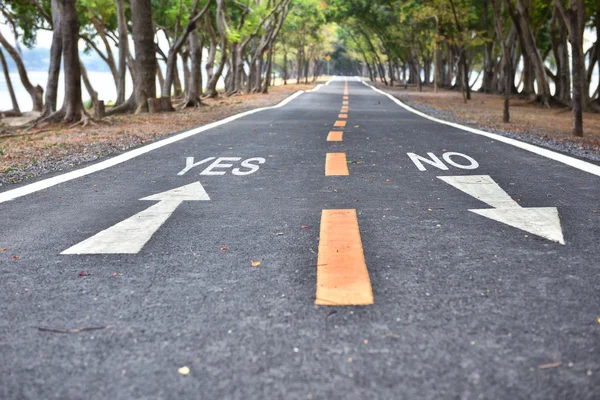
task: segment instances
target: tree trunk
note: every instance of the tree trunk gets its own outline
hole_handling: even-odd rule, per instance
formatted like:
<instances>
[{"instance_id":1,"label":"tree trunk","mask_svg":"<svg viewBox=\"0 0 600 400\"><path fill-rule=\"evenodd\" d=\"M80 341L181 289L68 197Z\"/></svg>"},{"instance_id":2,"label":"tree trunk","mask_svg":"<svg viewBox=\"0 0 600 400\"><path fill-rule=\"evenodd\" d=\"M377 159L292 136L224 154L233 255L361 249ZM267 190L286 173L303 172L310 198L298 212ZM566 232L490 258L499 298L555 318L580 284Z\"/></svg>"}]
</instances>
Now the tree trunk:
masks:
<instances>
[{"instance_id":1,"label":"tree trunk","mask_svg":"<svg viewBox=\"0 0 600 400\"><path fill-rule=\"evenodd\" d=\"M530 21L528 10L523 4L522 0L517 0L516 12L514 9L510 0L505 0L508 11L514 23L521 40L523 58L531 60L535 73L535 78L538 90L536 100L545 106L549 106L550 99L551 95L544 65L536 45Z\"/></svg>"},{"instance_id":2,"label":"tree trunk","mask_svg":"<svg viewBox=\"0 0 600 400\"><path fill-rule=\"evenodd\" d=\"M131 0L132 16L132 34L134 43L135 59L134 107L136 112L148 111L148 99L156 98L156 72L157 64L154 40L154 31L152 21L152 15L151 0Z\"/></svg>"},{"instance_id":3,"label":"tree trunk","mask_svg":"<svg viewBox=\"0 0 600 400\"><path fill-rule=\"evenodd\" d=\"M21 114L20 110L15 94L10 77L7 64L3 52L0 47L0 61L4 74L6 83L9 93L11 100L12 106L12 110L14 111L13 115L20 116Z\"/></svg>"},{"instance_id":4,"label":"tree trunk","mask_svg":"<svg viewBox=\"0 0 600 400\"><path fill-rule=\"evenodd\" d=\"M205 67L207 77L207 81L210 81L212 77L214 68L214 62L216 57L217 45L217 39L214 30L210 13L205 13L205 26L208 33L209 39L210 44L208 53L207 60Z\"/></svg>"},{"instance_id":5,"label":"tree trunk","mask_svg":"<svg viewBox=\"0 0 600 400\"><path fill-rule=\"evenodd\" d=\"M156 71L156 75L158 79L159 83L159 87L161 87L161 89L164 85L164 80L165 82L164 76L160 67L159 63L157 61Z\"/></svg>"},{"instance_id":6,"label":"tree trunk","mask_svg":"<svg viewBox=\"0 0 600 400\"><path fill-rule=\"evenodd\" d=\"M33 111L42 111L43 107L43 89L38 85L34 86L30 81L23 61L19 53L5 38L0 31L0 43L4 47L16 64L21 81L23 86L30 96L33 104Z\"/></svg>"},{"instance_id":7,"label":"tree trunk","mask_svg":"<svg viewBox=\"0 0 600 400\"><path fill-rule=\"evenodd\" d=\"M511 78L511 63L509 51L504 40L502 27L503 23L498 2L500 0L492 0L496 33L501 44L503 58L504 60L504 71L505 83L503 113L503 122L507 123L510 121L509 102L512 86L509 81Z\"/></svg>"},{"instance_id":8,"label":"tree trunk","mask_svg":"<svg viewBox=\"0 0 600 400\"><path fill-rule=\"evenodd\" d=\"M569 37L569 41L571 45L572 55L573 93L572 103L573 121L573 136L579 137L583 137L583 111L586 106L586 95L583 91L588 90L588 86L586 82L586 75L585 58L583 50L583 35L585 27L585 4L584 0L572 0L570 9L566 9L561 0L555 0L555 4L558 9L560 14L568 28Z\"/></svg>"},{"instance_id":9,"label":"tree trunk","mask_svg":"<svg viewBox=\"0 0 600 400\"><path fill-rule=\"evenodd\" d=\"M64 117L63 121L68 123L80 121L83 117L83 112L81 82L81 67L79 59L78 43L79 39L79 30L80 24L78 18L75 4L77 0L59 0L59 5L61 12L63 58L64 64L65 94L63 107L64 113Z\"/></svg>"},{"instance_id":10,"label":"tree trunk","mask_svg":"<svg viewBox=\"0 0 600 400\"><path fill-rule=\"evenodd\" d=\"M52 42L50 52L50 58L47 83L46 84L45 103L40 118L48 117L57 110L57 96L62 56L62 26L60 18L60 12L58 6L57 0L52 0L51 5L52 11L53 31Z\"/></svg>"},{"instance_id":11,"label":"tree trunk","mask_svg":"<svg viewBox=\"0 0 600 400\"><path fill-rule=\"evenodd\" d=\"M268 88L271 84L272 62L273 54L273 45L271 44L268 49L267 64L266 74L264 86L263 86L262 91L263 95L268 93Z\"/></svg>"},{"instance_id":12,"label":"tree trunk","mask_svg":"<svg viewBox=\"0 0 600 400\"><path fill-rule=\"evenodd\" d=\"M81 61L80 62L81 77L83 81L87 91L90 96L92 103L92 107L93 109L97 109L99 100L98 97L98 93L94 90L92 85L87 74L87 69L86 71L85 67Z\"/></svg>"},{"instance_id":13,"label":"tree trunk","mask_svg":"<svg viewBox=\"0 0 600 400\"><path fill-rule=\"evenodd\" d=\"M165 76L165 81L162 86L161 95L161 107L162 111L172 111L174 110L171 103L171 87L174 82L175 86L175 95L178 96L182 93L177 66L177 62L178 54L187 40L190 33L196 29L196 23L206 12L210 4L209 0L200 12L196 13L196 7L193 11L194 16L190 18L182 34L178 37L174 38L174 43L169 50L167 60L167 66ZM186 63L185 58L183 63Z\"/></svg>"},{"instance_id":14,"label":"tree trunk","mask_svg":"<svg viewBox=\"0 0 600 400\"><path fill-rule=\"evenodd\" d=\"M484 74L482 82L482 89L484 93L488 93L492 92L492 85L494 78L494 69L495 59L493 55L494 41L491 40L490 36L490 29L491 25L489 18L489 11L488 2L484 0L483 5L483 16L485 31L486 38L490 40L489 42L485 44L484 51Z\"/></svg>"},{"instance_id":15,"label":"tree trunk","mask_svg":"<svg viewBox=\"0 0 600 400\"><path fill-rule=\"evenodd\" d=\"M569 58L567 42L568 38L568 30L562 17L559 15L559 11L555 5L554 10L553 21L550 38L551 40L557 70L555 80L555 88L556 86L555 97L561 102L567 104L571 101L571 76L569 64Z\"/></svg>"},{"instance_id":16,"label":"tree trunk","mask_svg":"<svg viewBox=\"0 0 600 400\"><path fill-rule=\"evenodd\" d=\"M127 23L125 15L124 0L116 0L116 4L118 21L119 49L118 60L117 95L117 97L115 105L119 105L125 103L126 81L127 64L128 46L128 34Z\"/></svg>"},{"instance_id":17,"label":"tree trunk","mask_svg":"<svg viewBox=\"0 0 600 400\"><path fill-rule=\"evenodd\" d=\"M195 107L201 104L200 98L202 89L201 62L202 62L202 48L197 27L194 27L189 36L189 43L191 63L191 67L189 87L187 94L187 98L184 107Z\"/></svg>"},{"instance_id":18,"label":"tree trunk","mask_svg":"<svg viewBox=\"0 0 600 400\"><path fill-rule=\"evenodd\" d=\"M225 0L216 0L217 4L217 25L220 37L221 59L216 71L215 70L208 83L205 96L212 98L217 97L218 93L216 89L217 82L222 73L227 60L227 31L224 17L226 10Z\"/></svg>"},{"instance_id":19,"label":"tree trunk","mask_svg":"<svg viewBox=\"0 0 600 400\"><path fill-rule=\"evenodd\" d=\"M237 44L232 47L232 63L234 66L234 86L233 93L243 93L243 84L244 60L243 55L244 51L243 44Z\"/></svg>"},{"instance_id":20,"label":"tree trunk","mask_svg":"<svg viewBox=\"0 0 600 400\"><path fill-rule=\"evenodd\" d=\"M288 73L288 68L287 51L285 47L284 46L283 53L283 84L286 85L287 85Z\"/></svg>"},{"instance_id":21,"label":"tree trunk","mask_svg":"<svg viewBox=\"0 0 600 400\"><path fill-rule=\"evenodd\" d=\"M190 52L189 47L187 50L181 53L182 64L183 68L183 75L184 79L183 84L183 94L187 94L189 90L190 80L190 73L189 60L190 56L189 55ZM190 36L189 34L188 37ZM189 39L188 42L189 44Z\"/></svg>"},{"instance_id":22,"label":"tree trunk","mask_svg":"<svg viewBox=\"0 0 600 400\"><path fill-rule=\"evenodd\" d=\"M179 52L177 52L174 56L175 61L173 73L173 92L175 97L179 97L183 92L183 88L180 77L178 66Z\"/></svg>"},{"instance_id":23,"label":"tree trunk","mask_svg":"<svg viewBox=\"0 0 600 400\"><path fill-rule=\"evenodd\" d=\"M94 26L99 36L105 47L106 51L106 55L103 55L99 49L94 44L94 49L98 52L107 64L111 72L116 87L118 88L118 71L115 62L111 47L106 36L105 28L96 18L92 17L90 20Z\"/></svg>"},{"instance_id":24,"label":"tree trunk","mask_svg":"<svg viewBox=\"0 0 600 400\"><path fill-rule=\"evenodd\" d=\"M304 63L304 71L303 76L304 74L304 83L307 84L308 84L308 76L309 72L310 62L309 58L305 58Z\"/></svg>"},{"instance_id":25,"label":"tree trunk","mask_svg":"<svg viewBox=\"0 0 600 400\"><path fill-rule=\"evenodd\" d=\"M441 69L440 61L441 57L441 52L438 39L440 32L439 23L439 19L436 15L435 19L436 27L436 37L434 41L434 92L437 93L440 85Z\"/></svg>"},{"instance_id":26,"label":"tree trunk","mask_svg":"<svg viewBox=\"0 0 600 400\"><path fill-rule=\"evenodd\" d=\"M296 84L300 84L302 67L302 62L303 48L299 48L297 52L297 80Z\"/></svg>"}]
</instances>

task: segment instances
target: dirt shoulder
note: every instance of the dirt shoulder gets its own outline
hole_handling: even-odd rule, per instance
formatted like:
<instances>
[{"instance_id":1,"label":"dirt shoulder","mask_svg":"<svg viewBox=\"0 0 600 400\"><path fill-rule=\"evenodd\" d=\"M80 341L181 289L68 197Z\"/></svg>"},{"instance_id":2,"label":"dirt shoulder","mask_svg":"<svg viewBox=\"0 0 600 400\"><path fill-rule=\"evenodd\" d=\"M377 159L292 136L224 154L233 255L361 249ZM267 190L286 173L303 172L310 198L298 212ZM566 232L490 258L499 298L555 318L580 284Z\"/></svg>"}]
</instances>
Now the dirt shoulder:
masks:
<instances>
[{"instance_id":1,"label":"dirt shoulder","mask_svg":"<svg viewBox=\"0 0 600 400\"><path fill-rule=\"evenodd\" d=\"M66 170L87 162L93 161L105 156L121 152L169 136L175 132L204 125L251 109L275 105L298 90L308 90L314 87L317 83L308 85L289 85L272 87L269 94L252 94L228 97L222 96L216 99L205 99L203 107L186 109L172 113L125 115L107 117L100 124L69 128L68 126L58 124L33 130L27 134L23 131L14 132L23 135L0 139L0 186L20 182L26 179L52 172Z\"/></svg>"},{"instance_id":2,"label":"dirt shoulder","mask_svg":"<svg viewBox=\"0 0 600 400\"><path fill-rule=\"evenodd\" d=\"M378 83L377 87L391 94L412 107L434 117L517 139L582 158L594 161L600 161L600 114L584 113L584 138L575 138L571 136L572 116L570 110L551 108L544 108L531 104L529 100L513 97L510 101L510 123L502 123L503 96L473 92L472 99L464 104L460 91L441 90L436 93L429 87L424 87L421 93L414 87L404 88L400 86L391 88Z\"/></svg>"}]
</instances>

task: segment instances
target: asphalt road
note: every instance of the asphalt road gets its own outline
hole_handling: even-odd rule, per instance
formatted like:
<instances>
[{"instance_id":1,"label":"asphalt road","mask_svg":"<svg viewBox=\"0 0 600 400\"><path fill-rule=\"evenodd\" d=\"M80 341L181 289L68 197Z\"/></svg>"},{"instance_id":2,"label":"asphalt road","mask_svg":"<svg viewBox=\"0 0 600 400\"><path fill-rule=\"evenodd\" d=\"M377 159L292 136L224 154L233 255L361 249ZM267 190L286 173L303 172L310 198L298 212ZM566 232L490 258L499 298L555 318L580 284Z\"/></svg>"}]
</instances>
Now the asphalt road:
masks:
<instances>
[{"instance_id":1,"label":"asphalt road","mask_svg":"<svg viewBox=\"0 0 600 400\"><path fill-rule=\"evenodd\" d=\"M0 204L0 399L599 399L600 393L600 176L495 140L434 122L409 112L360 82L350 80L348 118L340 118L345 80L336 80L314 92L303 94L282 107L252 114L146 153L120 164ZM326 141L335 121L347 121L342 141ZM338 159L326 169L327 153L343 153L347 159ZM346 220L325 219L326 210L336 210ZM317 274L329 293L317 297ZM373 305L343 305L372 297ZM186 171L187 163L213 158ZM343 171L346 165L348 176L326 176Z\"/></svg>"}]
</instances>

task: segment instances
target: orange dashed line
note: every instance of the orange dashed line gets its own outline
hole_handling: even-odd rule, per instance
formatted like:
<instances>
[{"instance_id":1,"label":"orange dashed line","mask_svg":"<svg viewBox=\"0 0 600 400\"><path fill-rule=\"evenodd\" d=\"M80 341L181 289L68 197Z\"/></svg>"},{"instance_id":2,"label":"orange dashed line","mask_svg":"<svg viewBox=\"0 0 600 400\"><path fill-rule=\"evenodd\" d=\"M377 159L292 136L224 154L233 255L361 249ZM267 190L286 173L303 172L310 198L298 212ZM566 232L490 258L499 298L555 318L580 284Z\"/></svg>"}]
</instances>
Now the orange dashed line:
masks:
<instances>
[{"instance_id":1,"label":"orange dashed line","mask_svg":"<svg viewBox=\"0 0 600 400\"><path fill-rule=\"evenodd\" d=\"M340 111L342 113L347 113L348 111L348 106L343 106Z\"/></svg>"},{"instance_id":2,"label":"orange dashed line","mask_svg":"<svg viewBox=\"0 0 600 400\"><path fill-rule=\"evenodd\" d=\"M346 121L343 121L339 120L334 123L334 127L345 127L346 125Z\"/></svg>"},{"instance_id":3,"label":"orange dashed line","mask_svg":"<svg viewBox=\"0 0 600 400\"><path fill-rule=\"evenodd\" d=\"M327 138L327 141L342 141L343 133L342 131L330 131Z\"/></svg>"},{"instance_id":4,"label":"orange dashed line","mask_svg":"<svg viewBox=\"0 0 600 400\"><path fill-rule=\"evenodd\" d=\"M349 174L346 157L346 153L327 153L326 157L325 174L327 176L348 176Z\"/></svg>"},{"instance_id":5,"label":"orange dashed line","mask_svg":"<svg viewBox=\"0 0 600 400\"><path fill-rule=\"evenodd\" d=\"M344 119L348 118L348 114L339 114L338 118L343 119Z\"/></svg>"},{"instance_id":6,"label":"orange dashed line","mask_svg":"<svg viewBox=\"0 0 600 400\"><path fill-rule=\"evenodd\" d=\"M321 220L317 272L317 284L315 304L320 305L344 306L355 305L368 305L374 302L371 284L365 260L356 213L355 209L339 209L337 210L323 210Z\"/></svg>"},{"instance_id":7,"label":"orange dashed line","mask_svg":"<svg viewBox=\"0 0 600 400\"><path fill-rule=\"evenodd\" d=\"M345 100L341 103L344 105L348 105L349 103L349 101Z\"/></svg>"},{"instance_id":8,"label":"orange dashed line","mask_svg":"<svg viewBox=\"0 0 600 400\"><path fill-rule=\"evenodd\" d=\"M348 100L349 98L349 96L348 95L344 95L343 98L343 100Z\"/></svg>"}]
</instances>

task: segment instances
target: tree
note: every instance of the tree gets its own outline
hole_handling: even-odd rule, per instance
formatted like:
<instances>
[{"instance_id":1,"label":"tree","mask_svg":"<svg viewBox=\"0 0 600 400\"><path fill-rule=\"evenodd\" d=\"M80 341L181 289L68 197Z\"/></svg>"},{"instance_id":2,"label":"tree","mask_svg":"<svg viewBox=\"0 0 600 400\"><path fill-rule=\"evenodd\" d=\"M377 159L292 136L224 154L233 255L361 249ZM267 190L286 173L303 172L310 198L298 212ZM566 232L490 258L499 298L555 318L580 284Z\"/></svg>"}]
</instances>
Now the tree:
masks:
<instances>
[{"instance_id":1,"label":"tree","mask_svg":"<svg viewBox=\"0 0 600 400\"><path fill-rule=\"evenodd\" d=\"M587 104L587 97L589 96L588 85L586 82L586 75L585 62L583 50L583 35L585 27L585 4L583 0L570 0L571 6L567 9L561 0L555 0L555 4L566 26L568 27L569 41L571 45L572 53L573 89L572 112L573 110L573 136L579 137L583 137L583 110Z\"/></svg>"},{"instance_id":2,"label":"tree","mask_svg":"<svg viewBox=\"0 0 600 400\"><path fill-rule=\"evenodd\" d=\"M12 112L6 113L8 112L2 112L3 115L9 114L15 116L20 116L21 114L20 110L13 88L9 73L7 64L2 50L0 47L0 63L2 67L7 87L9 91L9 94L11 98L12 106Z\"/></svg>"}]
</instances>

